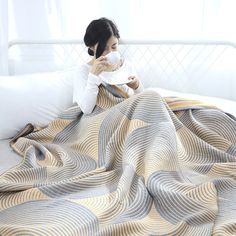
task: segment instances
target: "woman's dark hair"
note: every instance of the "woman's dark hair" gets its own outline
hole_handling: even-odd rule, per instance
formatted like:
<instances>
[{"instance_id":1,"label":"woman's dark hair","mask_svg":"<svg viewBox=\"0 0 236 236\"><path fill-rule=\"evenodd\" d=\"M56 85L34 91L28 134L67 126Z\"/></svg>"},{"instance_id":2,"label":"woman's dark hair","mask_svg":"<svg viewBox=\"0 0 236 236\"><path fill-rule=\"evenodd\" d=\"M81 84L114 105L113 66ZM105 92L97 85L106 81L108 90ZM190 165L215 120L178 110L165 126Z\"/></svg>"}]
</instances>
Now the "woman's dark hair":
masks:
<instances>
[{"instance_id":1,"label":"woman's dark hair","mask_svg":"<svg viewBox=\"0 0 236 236\"><path fill-rule=\"evenodd\" d=\"M98 20L93 20L88 26L85 33L84 38L84 42L87 47L92 47L96 45L97 42L98 44L96 52L96 58L100 57L104 51L108 40L111 36L114 36L119 39L120 37L119 32L115 23L108 19L103 17L104 18L96 19ZM94 56L94 51L89 48L88 49L88 54L92 56Z\"/></svg>"}]
</instances>

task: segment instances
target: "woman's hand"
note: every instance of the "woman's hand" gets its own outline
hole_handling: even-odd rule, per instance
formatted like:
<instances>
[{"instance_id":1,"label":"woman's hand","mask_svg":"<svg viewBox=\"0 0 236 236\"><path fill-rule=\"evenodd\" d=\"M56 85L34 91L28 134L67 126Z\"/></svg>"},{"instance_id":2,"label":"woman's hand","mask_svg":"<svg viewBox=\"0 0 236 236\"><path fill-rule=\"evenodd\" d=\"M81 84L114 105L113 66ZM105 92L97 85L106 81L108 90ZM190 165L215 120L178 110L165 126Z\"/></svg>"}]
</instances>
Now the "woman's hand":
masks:
<instances>
[{"instance_id":1,"label":"woman's hand","mask_svg":"<svg viewBox=\"0 0 236 236\"><path fill-rule=\"evenodd\" d=\"M137 77L133 76L131 76L127 78L132 82L127 83L127 86L133 89L134 90L136 90L139 86L139 79L138 81Z\"/></svg>"},{"instance_id":2,"label":"woman's hand","mask_svg":"<svg viewBox=\"0 0 236 236\"><path fill-rule=\"evenodd\" d=\"M112 65L107 62L107 58L104 56L100 56L100 57L94 60L91 67L90 72L91 73L98 76L101 72L106 71L111 71L111 69Z\"/></svg>"}]
</instances>

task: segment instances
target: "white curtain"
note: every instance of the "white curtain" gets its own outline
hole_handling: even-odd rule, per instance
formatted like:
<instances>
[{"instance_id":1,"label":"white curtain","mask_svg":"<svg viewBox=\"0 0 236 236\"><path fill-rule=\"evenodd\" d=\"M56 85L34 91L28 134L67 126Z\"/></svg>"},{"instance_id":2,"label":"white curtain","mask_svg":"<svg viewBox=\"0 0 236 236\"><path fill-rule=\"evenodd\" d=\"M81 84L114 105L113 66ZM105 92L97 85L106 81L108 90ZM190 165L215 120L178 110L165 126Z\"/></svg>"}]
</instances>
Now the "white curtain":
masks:
<instances>
[{"instance_id":1,"label":"white curtain","mask_svg":"<svg viewBox=\"0 0 236 236\"><path fill-rule=\"evenodd\" d=\"M60 39L64 38L71 39L82 39L87 25L94 19L104 16L114 20L120 28L125 28L129 23L130 8L132 10L132 1L122 0L118 1L100 0L40 0L9 0L9 40L20 39L27 39L31 40L38 39Z\"/></svg>"},{"instance_id":2,"label":"white curtain","mask_svg":"<svg viewBox=\"0 0 236 236\"><path fill-rule=\"evenodd\" d=\"M65 39L83 39L84 34L87 26L91 20L104 16L114 20L118 26L120 33L122 39L141 39L145 40L176 39L192 39L197 40L202 39L223 40L236 41L236 33L234 25L236 21L236 0L134 0L121 0L117 1L105 0L9 0L0 0L0 44L1 48L0 61L0 74L7 73L7 30L8 30L8 40L30 40ZM27 67L30 60L28 54L29 49L20 48L19 50L9 50L9 73L13 74L22 68ZM54 63L53 48L45 52L39 50L39 58L42 53L45 62L45 54L48 60ZM7 28L7 11L8 13L8 23L9 27ZM42 61L42 68L47 70ZM35 53L31 53L35 58ZM32 71L36 70L32 67ZM28 50L27 53L23 50Z\"/></svg>"},{"instance_id":3,"label":"white curtain","mask_svg":"<svg viewBox=\"0 0 236 236\"><path fill-rule=\"evenodd\" d=\"M8 73L8 11L7 9L8 5L8 1L6 0L0 0L0 75L7 75Z\"/></svg>"},{"instance_id":4,"label":"white curtain","mask_svg":"<svg viewBox=\"0 0 236 236\"><path fill-rule=\"evenodd\" d=\"M219 39L236 40L236 33L234 25L236 21L236 0L137 0L122 0L118 1L102 0L37 0L9 0L9 39L32 39L65 38L82 39L86 27L91 20L104 16L113 19L119 27L122 38L129 39L211 39Z\"/></svg>"}]
</instances>

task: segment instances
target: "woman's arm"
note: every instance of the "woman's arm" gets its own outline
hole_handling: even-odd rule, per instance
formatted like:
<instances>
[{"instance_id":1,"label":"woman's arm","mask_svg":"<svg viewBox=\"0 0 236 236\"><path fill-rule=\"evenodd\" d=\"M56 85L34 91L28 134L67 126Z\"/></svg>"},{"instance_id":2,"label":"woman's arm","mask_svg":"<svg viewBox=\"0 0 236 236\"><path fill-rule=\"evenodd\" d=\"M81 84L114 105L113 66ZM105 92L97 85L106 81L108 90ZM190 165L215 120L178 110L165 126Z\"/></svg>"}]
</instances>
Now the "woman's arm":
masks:
<instances>
[{"instance_id":1,"label":"woman's arm","mask_svg":"<svg viewBox=\"0 0 236 236\"><path fill-rule=\"evenodd\" d=\"M137 88L133 90L134 92L134 94L140 93L144 91L144 88L140 80L139 79L139 84Z\"/></svg>"},{"instance_id":2,"label":"woman's arm","mask_svg":"<svg viewBox=\"0 0 236 236\"><path fill-rule=\"evenodd\" d=\"M121 86L128 95L131 96L135 94L141 93L144 89L144 88L140 80L138 80L138 84L137 87L131 88L130 86L126 85L127 84Z\"/></svg>"},{"instance_id":3,"label":"woman's arm","mask_svg":"<svg viewBox=\"0 0 236 236\"><path fill-rule=\"evenodd\" d=\"M102 56L96 59L95 59L91 62L91 66L87 65L84 65L81 69L81 77L76 80L74 86L74 102L77 102L84 114L90 114L93 110L96 104L97 97L99 89L100 88L98 88L102 81L98 75L103 71L104 71L110 66L107 62L107 58L104 56Z\"/></svg>"},{"instance_id":4,"label":"woman's arm","mask_svg":"<svg viewBox=\"0 0 236 236\"><path fill-rule=\"evenodd\" d=\"M98 87L101 83L101 79L97 76L91 73L89 73L89 68L87 68L84 64L83 69L79 71L79 77L74 81L74 85L73 100L75 102L79 105L83 113L88 114L90 114L93 110L96 104L97 97L99 89Z\"/></svg>"},{"instance_id":5,"label":"woman's arm","mask_svg":"<svg viewBox=\"0 0 236 236\"><path fill-rule=\"evenodd\" d=\"M132 74L132 75L127 78L131 81L125 85L123 85L123 86L125 90L128 94L130 96L132 96L134 94L141 93L144 89L144 88L141 82L138 78L137 73L133 65L133 64L128 61L126 61L126 64L129 68L130 66L130 70Z\"/></svg>"}]
</instances>

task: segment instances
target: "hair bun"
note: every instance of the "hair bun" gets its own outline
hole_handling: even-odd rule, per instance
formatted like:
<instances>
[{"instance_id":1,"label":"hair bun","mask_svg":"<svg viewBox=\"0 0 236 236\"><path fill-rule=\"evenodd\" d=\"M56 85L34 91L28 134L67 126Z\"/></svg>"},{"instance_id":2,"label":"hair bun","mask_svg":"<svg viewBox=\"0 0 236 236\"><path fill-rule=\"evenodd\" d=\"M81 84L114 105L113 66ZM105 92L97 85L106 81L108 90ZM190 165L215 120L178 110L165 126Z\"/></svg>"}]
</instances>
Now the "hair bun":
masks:
<instances>
[{"instance_id":1,"label":"hair bun","mask_svg":"<svg viewBox=\"0 0 236 236\"><path fill-rule=\"evenodd\" d=\"M88 53L90 56L94 56L94 51L92 49L88 48Z\"/></svg>"}]
</instances>

